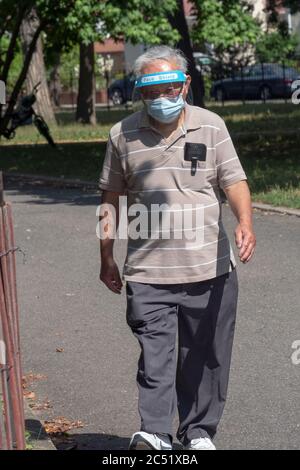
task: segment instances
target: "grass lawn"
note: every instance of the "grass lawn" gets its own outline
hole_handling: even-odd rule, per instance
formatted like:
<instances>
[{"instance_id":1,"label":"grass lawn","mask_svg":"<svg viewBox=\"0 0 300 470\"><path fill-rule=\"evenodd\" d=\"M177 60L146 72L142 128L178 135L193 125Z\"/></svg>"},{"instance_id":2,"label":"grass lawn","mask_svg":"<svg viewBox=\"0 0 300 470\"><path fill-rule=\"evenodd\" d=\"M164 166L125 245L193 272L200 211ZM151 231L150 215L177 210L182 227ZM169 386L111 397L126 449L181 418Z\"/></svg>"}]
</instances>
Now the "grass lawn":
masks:
<instances>
[{"instance_id":1,"label":"grass lawn","mask_svg":"<svg viewBox=\"0 0 300 470\"><path fill-rule=\"evenodd\" d=\"M298 130L300 133L300 105L295 105L291 103L281 103L259 104L255 104L238 105L214 106L216 105L208 106L210 110L222 116L226 122L229 130L234 133L243 132L255 132L268 131L281 132L293 130Z\"/></svg>"},{"instance_id":2,"label":"grass lawn","mask_svg":"<svg viewBox=\"0 0 300 470\"><path fill-rule=\"evenodd\" d=\"M290 103L250 104L244 106L236 104L227 105L223 107L214 103L208 103L208 109L222 116L225 120L231 133L246 132L255 132L268 131L281 132L289 130L300 130L300 107ZM73 111L61 111L56 114L58 126L51 126L51 131L55 141L70 142L77 142L106 139L112 125L132 112L131 110L112 109L109 111L102 109L97 111L97 125L93 126L78 124L74 122L75 116ZM26 126L17 129L16 136L12 141L1 139L1 144L6 145L21 143L43 143L44 139L39 134L37 130L34 126Z\"/></svg>"},{"instance_id":3,"label":"grass lawn","mask_svg":"<svg viewBox=\"0 0 300 470\"><path fill-rule=\"evenodd\" d=\"M268 137L246 138L235 141L237 151L248 178L253 200L257 202L261 202L300 209L300 136L295 135L286 137L278 135Z\"/></svg>"},{"instance_id":4,"label":"grass lawn","mask_svg":"<svg viewBox=\"0 0 300 470\"><path fill-rule=\"evenodd\" d=\"M225 118L250 184L253 200L300 209L300 134L284 135L284 131L299 128L300 107L292 104L271 104L266 106L259 104L249 104L245 106L234 105L222 107L216 106L210 108ZM36 136L36 130L28 127L18 130L17 139L0 146L0 168L9 171L57 176L63 176L67 178L79 178L92 181L97 181L101 168L106 146L105 140L112 125L126 115L129 111L123 110L102 110L97 112L99 123L96 127L73 124L73 113L69 112L59 113L58 118L59 126L53 130L54 139L66 142L60 144L60 151L52 149L46 144L32 145L32 143L42 143L43 139ZM274 135L260 136L260 130L274 130ZM236 132L257 132L257 136L252 134L235 137Z\"/></svg>"},{"instance_id":5,"label":"grass lawn","mask_svg":"<svg viewBox=\"0 0 300 470\"><path fill-rule=\"evenodd\" d=\"M110 128L117 122L132 112L125 110L115 110L113 109L109 111L103 110L97 111L97 125L93 126L75 123L75 114L71 111L65 111L56 113L57 122L58 126L50 126L51 134L56 142L80 142L96 140L106 140L108 136ZM45 139L39 134L34 125L17 128L15 139L9 141L2 139L1 144L5 145L24 144L29 144L44 143Z\"/></svg>"}]
</instances>

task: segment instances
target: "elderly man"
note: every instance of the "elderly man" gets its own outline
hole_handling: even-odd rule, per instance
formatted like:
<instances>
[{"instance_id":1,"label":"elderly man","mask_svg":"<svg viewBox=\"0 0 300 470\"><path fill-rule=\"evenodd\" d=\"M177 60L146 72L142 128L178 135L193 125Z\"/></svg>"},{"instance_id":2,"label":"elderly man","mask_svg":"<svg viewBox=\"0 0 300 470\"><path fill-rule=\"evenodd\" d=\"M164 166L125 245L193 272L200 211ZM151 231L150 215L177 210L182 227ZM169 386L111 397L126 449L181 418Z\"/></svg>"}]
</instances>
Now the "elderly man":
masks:
<instances>
[{"instance_id":1,"label":"elderly man","mask_svg":"<svg viewBox=\"0 0 300 470\"><path fill-rule=\"evenodd\" d=\"M138 235L129 230L127 255L121 277L113 255L113 236L101 239L101 267L100 278L112 292L121 294L122 280L126 282L127 305L126 320L142 349L138 362L137 383L139 394L138 406L141 419L141 429L132 436L129 449L172 450L172 423L178 407L179 423L177 437L186 450L216 450L213 442L226 400L238 297L238 283L235 258L222 222L220 188L224 191L238 223L234 234L240 261L246 264L254 254L255 236L253 232L251 200L245 174L223 119L211 111L189 105L186 101L191 79L186 73L187 61L180 51L164 46L150 48L135 62L136 87L144 107L112 127L98 187L103 190L102 203L118 212L120 195L127 196L128 221L133 222L134 208L138 207L139 215L144 213L140 221ZM167 231L162 221L156 218L159 211L170 224ZM192 221L188 228L177 221L181 218ZM175 348L178 331L178 354ZM112 220L107 217L106 228ZM107 209L106 216L114 212ZM120 223L117 215L116 226Z\"/></svg>"}]
</instances>

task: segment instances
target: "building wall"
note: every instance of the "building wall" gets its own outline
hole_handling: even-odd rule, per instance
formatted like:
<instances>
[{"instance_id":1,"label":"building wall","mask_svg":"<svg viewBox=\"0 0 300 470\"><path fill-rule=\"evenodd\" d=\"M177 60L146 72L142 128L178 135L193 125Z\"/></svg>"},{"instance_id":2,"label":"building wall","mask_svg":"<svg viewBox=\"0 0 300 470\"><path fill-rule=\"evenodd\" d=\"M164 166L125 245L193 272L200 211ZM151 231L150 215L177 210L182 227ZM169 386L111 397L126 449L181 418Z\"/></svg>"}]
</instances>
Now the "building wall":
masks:
<instances>
[{"instance_id":1,"label":"building wall","mask_svg":"<svg viewBox=\"0 0 300 470\"><path fill-rule=\"evenodd\" d=\"M298 13L292 16L292 29L294 33L298 34L299 38L299 45L297 48L297 58L300 59L300 13Z\"/></svg>"},{"instance_id":2,"label":"building wall","mask_svg":"<svg viewBox=\"0 0 300 470\"><path fill-rule=\"evenodd\" d=\"M134 45L129 42L126 42L125 45L125 52L124 50L125 57L126 73L130 73L132 71L135 60L144 52L146 48L143 44Z\"/></svg>"},{"instance_id":3,"label":"building wall","mask_svg":"<svg viewBox=\"0 0 300 470\"><path fill-rule=\"evenodd\" d=\"M298 13L292 16L292 27L294 32L299 34L300 36L300 13Z\"/></svg>"},{"instance_id":4,"label":"building wall","mask_svg":"<svg viewBox=\"0 0 300 470\"><path fill-rule=\"evenodd\" d=\"M249 4L250 2L254 7L253 14L254 18L257 18L261 23L263 30L266 30L267 26L266 18L266 14L263 10L265 9L266 4L266 0L249 0Z\"/></svg>"},{"instance_id":5,"label":"building wall","mask_svg":"<svg viewBox=\"0 0 300 470\"><path fill-rule=\"evenodd\" d=\"M96 53L102 55L105 60L108 56L113 59L113 67L110 75L120 74L119 73L123 72L124 68L125 68L124 53L125 46L123 41L116 42L111 39L106 39L103 43L95 42L94 49Z\"/></svg>"}]
</instances>

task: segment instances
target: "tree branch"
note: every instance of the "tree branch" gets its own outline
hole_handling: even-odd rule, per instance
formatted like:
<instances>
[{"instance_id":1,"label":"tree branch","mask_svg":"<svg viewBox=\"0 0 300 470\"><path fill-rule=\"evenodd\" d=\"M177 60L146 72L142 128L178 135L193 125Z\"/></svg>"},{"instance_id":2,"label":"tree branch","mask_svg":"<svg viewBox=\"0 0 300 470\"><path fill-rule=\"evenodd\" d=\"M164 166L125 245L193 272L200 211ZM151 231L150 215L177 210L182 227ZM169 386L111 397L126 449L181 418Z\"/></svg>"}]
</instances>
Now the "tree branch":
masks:
<instances>
[{"instance_id":1,"label":"tree branch","mask_svg":"<svg viewBox=\"0 0 300 470\"><path fill-rule=\"evenodd\" d=\"M26 54L23 66L18 79L15 85L9 101L9 103L5 113L0 123L0 136L6 128L8 124L15 105L17 101L18 96L22 86L26 78L27 74L33 54L35 50L38 39L45 25L45 21L41 21L36 31L35 32Z\"/></svg>"},{"instance_id":2,"label":"tree branch","mask_svg":"<svg viewBox=\"0 0 300 470\"><path fill-rule=\"evenodd\" d=\"M7 52L6 57L1 75L1 79L5 82L7 81L8 74L10 66L14 58L16 45L21 25L27 9L27 6L23 4L23 6L19 9L15 24Z\"/></svg>"},{"instance_id":3,"label":"tree branch","mask_svg":"<svg viewBox=\"0 0 300 470\"><path fill-rule=\"evenodd\" d=\"M11 14L10 16L9 14L3 21L1 26L2 26L0 30L0 39L2 38L7 29L7 27L9 22L12 18Z\"/></svg>"}]
</instances>

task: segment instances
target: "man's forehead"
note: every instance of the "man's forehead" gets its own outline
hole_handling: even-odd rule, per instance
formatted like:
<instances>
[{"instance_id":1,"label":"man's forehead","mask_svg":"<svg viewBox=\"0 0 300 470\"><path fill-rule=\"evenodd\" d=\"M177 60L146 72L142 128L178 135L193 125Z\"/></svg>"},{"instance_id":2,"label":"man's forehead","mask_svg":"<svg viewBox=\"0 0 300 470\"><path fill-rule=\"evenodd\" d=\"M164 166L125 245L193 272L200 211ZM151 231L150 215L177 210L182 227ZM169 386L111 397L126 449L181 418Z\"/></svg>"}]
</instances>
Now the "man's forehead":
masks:
<instances>
[{"instance_id":1,"label":"man's forehead","mask_svg":"<svg viewBox=\"0 0 300 470\"><path fill-rule=\"evenodd\" d=\"M157 59L159 60L154 60L144 65L141 71L141 75L147 74L161 72L167 72L178 69L178 66L174 63L168 62L170 61L163 60Z\"/></svg>"}]
</instances>

